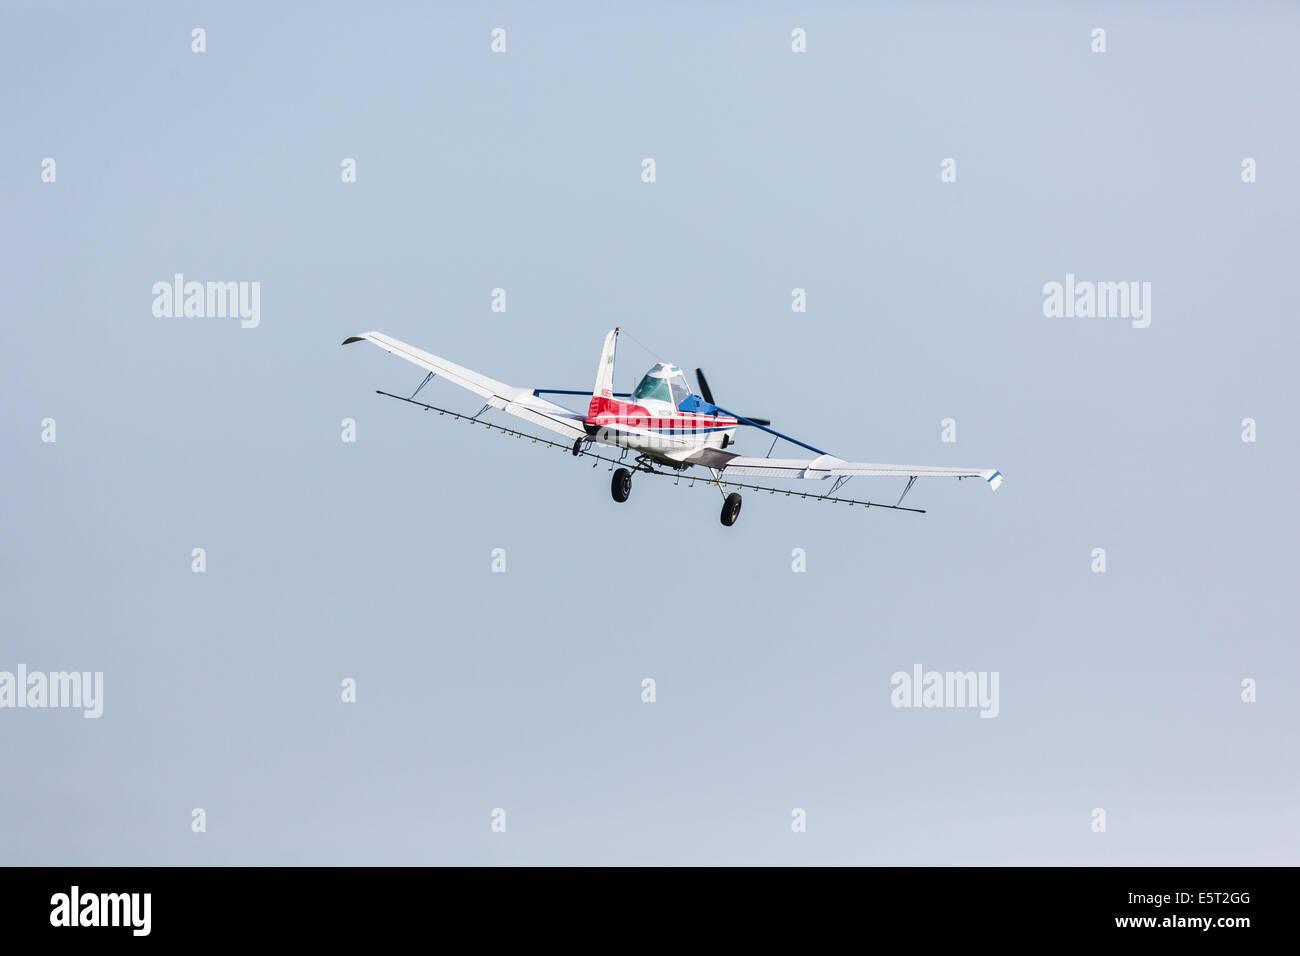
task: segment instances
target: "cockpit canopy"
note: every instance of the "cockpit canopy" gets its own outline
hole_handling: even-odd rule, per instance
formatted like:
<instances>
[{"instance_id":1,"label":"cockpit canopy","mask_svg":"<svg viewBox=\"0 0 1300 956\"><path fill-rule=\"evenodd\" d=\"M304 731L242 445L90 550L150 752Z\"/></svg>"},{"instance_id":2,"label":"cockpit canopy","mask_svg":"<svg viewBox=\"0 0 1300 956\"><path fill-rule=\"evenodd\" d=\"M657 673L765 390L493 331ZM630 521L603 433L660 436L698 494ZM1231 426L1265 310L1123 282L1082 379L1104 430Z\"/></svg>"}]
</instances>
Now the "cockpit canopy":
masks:
<instances>
[{"instance_id":1,"label":"cockpit canopy","mask_svg":"<svg viewBox=\"0 0 1300 956\"><path fill-rule=\"evenodd\" d=\"M647 400L664 402L670 404L675 408L691 394L683 372L680 368L663 363L658 363L647 372L633 392L633 398L636 403L644 405Z\"/></svg>"}]
</instances>

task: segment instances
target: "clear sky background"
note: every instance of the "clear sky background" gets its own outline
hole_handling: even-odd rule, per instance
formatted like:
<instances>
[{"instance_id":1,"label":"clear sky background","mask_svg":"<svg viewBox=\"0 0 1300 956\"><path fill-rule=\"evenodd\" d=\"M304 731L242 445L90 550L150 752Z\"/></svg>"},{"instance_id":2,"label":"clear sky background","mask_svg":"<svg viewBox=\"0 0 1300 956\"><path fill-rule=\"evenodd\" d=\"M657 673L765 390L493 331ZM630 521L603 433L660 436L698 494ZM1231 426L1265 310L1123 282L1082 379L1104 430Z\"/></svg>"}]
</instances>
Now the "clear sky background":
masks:
<instances>
[{"instance_id":1,"label":"clear sky background","mask_svg":"<svg viewBox=\"0 0 1300 956\"><path fill-rule=\"evenodd\" d=\"M5 301L0 332L0 669L104 671L104 712L0 710L0 862L33 864L444 863L1276 864L1300 862L1297 756L1296 260L1300 249L1299 12L1287 4L520 4L6 4L0 16L0 269ZM908 498L928 515L859 510L748 494L737 526L721 527L717 491L639 478L626 505L610 500L607 470L374 395L415 389L421 370L345 336L375 328L515 385L589 388L604 333L617 323L671 362L707 370L718 400L849 459L1000 467L1007 483L929 482ZM1000 673L1000 715L890 707L891 674L922 667ZM151 285L178 272L197 280L261 282L261 323L153 316ZM1152 282L1152 322L1044 318L1042 285L1079 279ZM629 387L655 358L624 340L616 382ZM477 398L435 380L428 400L472 412ZM844 491L893 501L901 482L854 480ZM807 289L807 314L790 311L792 288ZM492 28L507 30L507 53L490 53ZM943 158L956 158L958 182L940 183ZM344 157L357 159L358 182L339 181ZM507 313L489 311L494 287L507 289ZM1258 183L1241 182L1242 158L1257 160ZM765 455L767 441L745 434L742 452ZM807 30L807 54L791 53L793 28ZM191 573L193 548L207 549L207 573ZM57 182L41 183L42 158L57 160ZM207 53L191 53L193 27L206 29ZM641 182L642 158L656 159L657 183ZM357 703L340 702L343 679L357 680ZM1090 52L1096 26L1107 29L1107 53Z\"/></svg>"}]
</instances>

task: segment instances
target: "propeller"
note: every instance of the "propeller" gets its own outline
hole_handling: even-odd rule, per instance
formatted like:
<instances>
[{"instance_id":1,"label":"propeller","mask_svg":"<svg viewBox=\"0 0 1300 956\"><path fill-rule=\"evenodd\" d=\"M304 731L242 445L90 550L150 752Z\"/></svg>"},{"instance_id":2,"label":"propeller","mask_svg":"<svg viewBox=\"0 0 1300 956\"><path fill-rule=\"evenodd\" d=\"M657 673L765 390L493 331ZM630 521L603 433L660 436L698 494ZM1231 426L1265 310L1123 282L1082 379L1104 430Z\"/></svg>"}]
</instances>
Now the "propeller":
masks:
<instances>
[{"instance_id":1,"label":"propeller","mask_svg":"<svg viewBox=\"0 0 1300 956\"><path fill-rule=\"evenodd\" d=\"M712 393L702 369L696 368L695 373L701 395L708 404L716 406ZM720 408L718 409L737 418L741 424L752 424L760 426L771 426L770 419L742 416Z\"/></svg>"},{"instance_id":2,"label":"propeller","mask_svg":"<svg viewBox=\"0 0 1300 956\"><path fill-rule=\"evenodd\" d=\"M715 404L711 391L702 369L696 368L695 373L701 394L709 404Z\"/></svg>"}]
</instances>

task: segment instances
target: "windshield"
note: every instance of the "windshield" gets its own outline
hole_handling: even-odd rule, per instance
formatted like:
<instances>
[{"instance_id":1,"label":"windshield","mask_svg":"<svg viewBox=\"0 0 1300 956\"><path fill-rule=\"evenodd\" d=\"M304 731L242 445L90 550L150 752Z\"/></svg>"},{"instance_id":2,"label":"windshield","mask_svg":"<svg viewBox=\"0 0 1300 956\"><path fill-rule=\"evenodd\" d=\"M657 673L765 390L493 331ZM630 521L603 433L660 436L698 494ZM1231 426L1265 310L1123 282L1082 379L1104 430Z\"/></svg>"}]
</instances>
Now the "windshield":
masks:
<instances>
[{"instance_id":1,"label":"windshield","mask_svg":"<svg viewBox=\"0 0 1300 956\"><path fill-rule=\"evenodd\" d=\"M689 388L683 375L680 373L669 379L672 394L673 404L678 407L690 394Z\"/></svg>"},{"instance_id":2,"label":"windshield","mask_svg":"<svg viewBox=\"0 0 1300 956\"><path fill-rule=\"evenodd\" d=\"M634 398L638 403L647 400L656 400L672 404L673 402L669 387L668 380L647 374L638 385L634 393Z\"/></svg>"}]
</instances>

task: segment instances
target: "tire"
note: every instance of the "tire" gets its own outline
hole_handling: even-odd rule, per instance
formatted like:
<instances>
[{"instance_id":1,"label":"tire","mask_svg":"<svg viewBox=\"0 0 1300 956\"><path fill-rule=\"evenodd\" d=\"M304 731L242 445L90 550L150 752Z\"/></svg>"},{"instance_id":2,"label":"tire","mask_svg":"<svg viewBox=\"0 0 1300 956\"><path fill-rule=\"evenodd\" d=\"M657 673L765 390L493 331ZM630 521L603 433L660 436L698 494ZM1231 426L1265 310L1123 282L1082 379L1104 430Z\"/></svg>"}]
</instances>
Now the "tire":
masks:
<instances>
[{"instance_id":1,"label":"tire","mask_svg":"<svg viewBox=\"0 0 1300 956\"><path fill-rule=\"evenodd\" d=\"M742 500L740 494L733 492L727 496L724 502L720 518L721 522L724 526L732 526L738 518L741 508Z\"/></svg>"},{"instance_id":2,"label":"tire","mask_svg":"<svg viewBox=\"0 0 1300 956\"><path fill-rule=\"evenodd\" d=\"M611 492L613 499L617 502L624 502L629 498L631 487L631 474L626 468L618 468L613 475L611 483Z\"/></svg>"},{"instance_id":3,"label":"tire","mask_svg":"<svg viewBox=\"0 0 1300 956\"><path fill-rule=\"evenodd\" d=\"M572 454L576 457L580 454L581 450L581 446L583 439L580 437L576 439L572 447Z\"/></svg>"}]
</instances>

